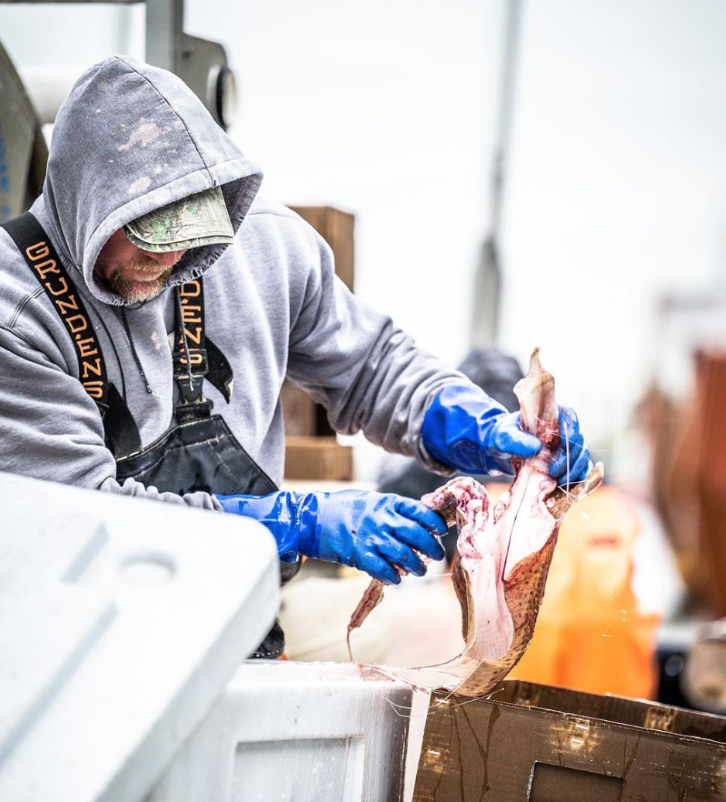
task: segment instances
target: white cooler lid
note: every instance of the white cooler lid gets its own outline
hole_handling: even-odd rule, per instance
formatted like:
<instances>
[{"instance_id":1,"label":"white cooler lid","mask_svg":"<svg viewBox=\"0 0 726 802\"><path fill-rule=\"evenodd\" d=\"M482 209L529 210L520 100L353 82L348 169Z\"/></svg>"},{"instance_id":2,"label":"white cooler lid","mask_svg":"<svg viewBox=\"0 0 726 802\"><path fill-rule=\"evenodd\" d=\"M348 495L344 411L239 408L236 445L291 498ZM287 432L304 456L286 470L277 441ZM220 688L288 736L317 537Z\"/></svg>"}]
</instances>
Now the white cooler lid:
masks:
<instances>
[{"instance_id":1,"label":"white cooler lid","mask_svg":"<svg viewBox=\"0 0 726 802\"><path fill-rule=\"evenodd\" d=\"M140 802L181 745L207 713L240 662L254 651L272 625L278 605L278 563L274 539L263 526L249 519L172 504L125 497L0 473L0 799L15 802L89 802L93 801Z\"/></svg>"}]
</instances>

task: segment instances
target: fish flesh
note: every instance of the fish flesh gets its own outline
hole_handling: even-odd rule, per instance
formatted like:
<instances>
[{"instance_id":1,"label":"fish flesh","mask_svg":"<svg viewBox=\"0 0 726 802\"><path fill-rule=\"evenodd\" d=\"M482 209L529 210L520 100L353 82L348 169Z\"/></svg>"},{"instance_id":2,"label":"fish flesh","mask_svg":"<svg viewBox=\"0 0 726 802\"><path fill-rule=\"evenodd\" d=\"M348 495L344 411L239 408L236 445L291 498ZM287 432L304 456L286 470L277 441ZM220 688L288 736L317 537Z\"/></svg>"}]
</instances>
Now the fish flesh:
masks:
<instances>
[{"instance_id":1,"label":"fish flesh","mask_svg":"<svg viewBox=\"0 0 726 802\"><path fill-rule=\"evenodd\" d=\"M603 464L593 466L583 481L569 487L559 487L548 471L560 443L559 410L554 394L554 378L541 367L537 349L532 356L528 373L513 389L520 403L522 429L539 437L543 445L539 453L532 458L512 460L515 478L509 490L503 494L493 508L485 488L470 477L458 477L422 498L422 502L442 515L449 526L456 524L458 532L457 549L452 579L462 610L462 626L465 645L462 654L443 664L415 669L386 669L387 673L414 672L413 682L419 686L454 690L460 695L473 697L487 694L505 677L521 658L531 640L560 526L567 510L602 484ZM350 620L348 635L361 624L383 597L383 584L373 580Z\"/></svg>"}]
</instances>

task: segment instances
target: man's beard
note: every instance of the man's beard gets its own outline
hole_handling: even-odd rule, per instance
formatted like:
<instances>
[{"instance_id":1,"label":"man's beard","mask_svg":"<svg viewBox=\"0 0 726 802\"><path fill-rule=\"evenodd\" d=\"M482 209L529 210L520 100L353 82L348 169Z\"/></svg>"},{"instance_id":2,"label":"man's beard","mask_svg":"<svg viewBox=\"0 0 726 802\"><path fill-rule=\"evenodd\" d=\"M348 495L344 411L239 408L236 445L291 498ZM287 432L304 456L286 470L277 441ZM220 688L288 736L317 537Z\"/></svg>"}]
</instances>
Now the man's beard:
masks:
<instances>
[{"instance_id":1,"label":"man's beard","mask_svg":"<svg viewBox=\"0 0 726 802\"><path fill-rule=\"evenodd\" d=\"M150 300L159 295L166 285L174 267L165 268L163 272L159 275L159 265L153 259L144 257L139 258L113 271L108 281L109 288L125 300L133 303ZM138 276L135 280L128 277L129 272L138 273L148 273L150 280L139 280Z\"/></svg>"}]
</instances>

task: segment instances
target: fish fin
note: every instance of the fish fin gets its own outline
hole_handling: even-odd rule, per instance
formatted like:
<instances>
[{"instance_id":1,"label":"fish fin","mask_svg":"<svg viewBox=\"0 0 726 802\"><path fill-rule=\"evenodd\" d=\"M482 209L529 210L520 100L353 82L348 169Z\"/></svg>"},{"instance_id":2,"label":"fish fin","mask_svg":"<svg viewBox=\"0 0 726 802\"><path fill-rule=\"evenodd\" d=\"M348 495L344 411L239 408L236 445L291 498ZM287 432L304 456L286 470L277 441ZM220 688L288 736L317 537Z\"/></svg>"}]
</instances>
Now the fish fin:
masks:
<instances>
[{"instance_id":1,"label":"fish fin","mask_svg":"<svg viewBox=\"0 0 726 802\"><path fill-rule=\"evenodd\" d=\"M369 585L351 617L347 630L346 640L350 659L353 663L353 659L350 638L352 631L360 627L374 608L378 606L383 599L385 586L380 581L373 579Z\"/></svg>"},{"instance_id":2,"label":"fish fin","mask_svg":"<svg viewBox=\"0 0 726 802\"><path fill-rule=\"evenodd\" d=\"M559 441L559 428L558 424L559 408L556 402L554 393L555 385L554 377L542 367L539 358L539 348L535 348L532 354L528 372L514 387L514 392L520 403L521 419L524 430L536 435L547 446L556 447Z\"/></svg>"}]
</instances>

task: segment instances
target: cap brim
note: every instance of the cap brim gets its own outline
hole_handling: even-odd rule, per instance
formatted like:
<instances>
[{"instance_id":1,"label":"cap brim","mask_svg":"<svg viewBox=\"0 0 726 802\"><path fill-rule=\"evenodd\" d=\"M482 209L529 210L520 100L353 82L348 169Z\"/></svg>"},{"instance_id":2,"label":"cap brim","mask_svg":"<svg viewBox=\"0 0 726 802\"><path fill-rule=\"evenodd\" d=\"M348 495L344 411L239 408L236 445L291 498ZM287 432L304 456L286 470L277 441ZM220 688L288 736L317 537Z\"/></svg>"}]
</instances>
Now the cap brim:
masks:
<instances>
[{"instance_id":1,"label":"cap brim","mask_svg":"<svg viewBox=\"0 0 726 802\"><path fill-rule=\"evenodd\" d=\"M134 220L124 226L124 232L132 243L143 250L154 252L166 252L182 250L216 244L231 244L234 240L234 232L221 189L217 187L172 203L153 211Z\"/></svg>"}]
</instances>

